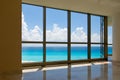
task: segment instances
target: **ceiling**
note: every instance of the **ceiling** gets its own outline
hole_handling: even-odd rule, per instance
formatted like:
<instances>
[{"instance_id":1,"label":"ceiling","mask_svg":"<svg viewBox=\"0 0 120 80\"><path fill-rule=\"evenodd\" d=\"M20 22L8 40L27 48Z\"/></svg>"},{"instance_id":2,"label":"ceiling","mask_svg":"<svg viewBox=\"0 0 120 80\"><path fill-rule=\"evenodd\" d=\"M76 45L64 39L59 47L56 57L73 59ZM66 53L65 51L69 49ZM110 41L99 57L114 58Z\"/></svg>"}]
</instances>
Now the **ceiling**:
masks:
<instances>
[{"instance_id":1,"label":"ceiling","mask_svg":"<svg viewBox=\"0 0 120 80\"><path fill-rule=\"evenodd\" d=\"M65 9L77 11L96 14L102 15L109 16L109 20L110 19L109 21L112 21L111 18L111 16L115 13L116 13L120 12L120 0L22 0L22 2L27 3L39 5L50 7L60 8L61 9ZM108 22L110 23L112 22Z\"/></svg>"}]
</instances>

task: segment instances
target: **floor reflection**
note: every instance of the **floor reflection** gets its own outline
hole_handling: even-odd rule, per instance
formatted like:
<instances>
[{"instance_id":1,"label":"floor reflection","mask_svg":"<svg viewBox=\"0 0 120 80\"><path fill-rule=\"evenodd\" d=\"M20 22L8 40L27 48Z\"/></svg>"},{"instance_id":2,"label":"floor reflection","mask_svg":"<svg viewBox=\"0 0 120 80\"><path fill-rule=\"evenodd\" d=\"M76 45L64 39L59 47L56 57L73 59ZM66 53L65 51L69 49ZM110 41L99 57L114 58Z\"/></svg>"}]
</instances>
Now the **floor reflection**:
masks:
<instances>
[{"instance_id":1,"label":"floor reflection","mask_svg":"<svg viewBox=\"0 0 120 80\"><path fill-rule=\"evenodd\" d=\"M102 64L94 63L92 64L83 66L79 65L76 66L72 65L73 66L69 65L68 66L64 68L65 67L62 67L58 69L53 69L53 68L48 70L42 69L44 70L38 70L30 72L24 72L23 75L23 80L116 80L118 79L113 79L112 74L113 76L112 71L112 63L104 63Z\"/></svg>"}]
</instances>

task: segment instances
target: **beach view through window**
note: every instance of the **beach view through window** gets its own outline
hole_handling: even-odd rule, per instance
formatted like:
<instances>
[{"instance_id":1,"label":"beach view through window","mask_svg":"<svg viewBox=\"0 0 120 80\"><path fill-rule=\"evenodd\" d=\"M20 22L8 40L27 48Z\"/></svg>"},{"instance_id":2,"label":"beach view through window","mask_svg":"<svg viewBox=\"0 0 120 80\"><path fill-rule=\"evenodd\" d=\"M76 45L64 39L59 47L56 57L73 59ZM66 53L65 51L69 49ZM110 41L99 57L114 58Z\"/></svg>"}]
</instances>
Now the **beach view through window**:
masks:
<instances>
[{"instance_id":1,"label":"beach view through window","mask_svg":"<svg viewBox=\"0 0 120 80\"><path fill-rule=\"evenodd\" d=\"M88 40L90 40L90 47L91 59L95 59L104 58L104 17L102 16L94 15L90 15L90 23L91 29L88 28L88 14L84 13L77 12L71 11L70 10L69 14L67 10L64 10L49 8L27 4L22 4L22 49L22 63L27 62L43 62L45 58L46 63L47 62L60 61L67 61L69 57L68 57L70 54L70 59L73 60L87 60L88 58ZM112 54L112 29L110 26L108 29L108 54ZM88 37L89 33L91 35Z\"/></svg>"}]
</instances>

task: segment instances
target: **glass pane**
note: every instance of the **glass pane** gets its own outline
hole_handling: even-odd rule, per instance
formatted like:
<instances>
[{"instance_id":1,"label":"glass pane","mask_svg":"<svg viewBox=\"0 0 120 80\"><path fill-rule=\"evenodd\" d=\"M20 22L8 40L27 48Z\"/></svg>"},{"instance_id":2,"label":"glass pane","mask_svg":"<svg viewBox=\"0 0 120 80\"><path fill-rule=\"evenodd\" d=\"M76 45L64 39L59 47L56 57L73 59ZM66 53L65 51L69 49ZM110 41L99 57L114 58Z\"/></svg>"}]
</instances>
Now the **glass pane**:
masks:
<instances>
[{"instance_id":1,"label":"glass pane","mask_svg":"<svg viewBox=\"0 0 120 80\"><path fill-rule=\"evenodd\" d=\"M92 60L94 58L104 58L104 45L96 44L91 44L91 56Z\"/></svg>"},{"instance_id":2,"label":"glass pane","mask_svg":"<svg viewBox=\"0 0 120 80\"><path fill-rule=\"evenodd\" d=\"M112 44L112 26L109 26L108 29L108 44Z\"/></svg>"},{"instance_id":3,"label":"glass pane","mask_svg":"<svg viewBox=\"0 0 120 80\"><path fill-rule=\"evenodd\" d=\"M22 4L22 41L43 41L43 8L41 7L30 5L26 4Z\"/></svg>"},{"instance_id":4,"label":"glass pane","mask_svg":"<svg viewBox=\"0 0 120 80\"><path fill-rule=\"evenodd\" d=\"M71 60L76 60L87 59L88 55L87 54L87 45L85 44L72 44L71 47Z\"/></svg>"},{"instance_id":5,"label":"glass pane","mask_svg":"<svg viewBox=\"0 0 120 80\"><path fill-rule=\"evenodd\" d=\"M110 54L111 56L112 52L112 45L108 45L108 54Z\"/></svg>"},{"instance_id":6,"label":"glass pane","mask_svg":"<svg viewBox=\"0 0 120 80\"><path fill-rule=\"evenodd\" d=\"M104 31L103 27L104 29L104 21L103 17L97 16L93 16L92 14L91 19L91 42L97 42L101 43L99 42L103 43L103 39L104 35L103 36Z\"/></svg>"},{"instance_id":7,"label":"glass pane","mask_svg":"<svg viewBox=\"0 0 120 80\"><path fill-rule=\"evenodd\" d=\"M66 61L67 59L67 45L65 44L47 44L46 47L46 60L47 62L54 61Z\"/></svg>"},{"instance_id":8,"label":"glass pane","mask_svg":"<svg viewBox=\"0 0 120 80\"><path fill-rule=\"evenodd\" d=\"M27 43L23 43L22 46L22 63L27 62L42 62L43 60L43 45L41 44L35 44Z\"/></svg>"},{"instance_id":9,"label":"glass pane","mask_svg":"<svg viewBox=\"0 0 120 80\"><path fill-rule=\"evenodd\" d=\"M85 14L79 13L71 12L71 41L74 42L87 42L87 15Z\"/></svg>"},{"instance_id":10,"label":"glass pane","mask_svg":"<svg viewBox=\"0 0 120 80\"><path fill-rule=\"evenodd\" d=\"M60 10L47 8L46 11L46 30L47 28L46 33L46 41L52 41L55 42L53 41L60 42L66 42L67 40L67 11Z\"/></svg>"}]
</instances>

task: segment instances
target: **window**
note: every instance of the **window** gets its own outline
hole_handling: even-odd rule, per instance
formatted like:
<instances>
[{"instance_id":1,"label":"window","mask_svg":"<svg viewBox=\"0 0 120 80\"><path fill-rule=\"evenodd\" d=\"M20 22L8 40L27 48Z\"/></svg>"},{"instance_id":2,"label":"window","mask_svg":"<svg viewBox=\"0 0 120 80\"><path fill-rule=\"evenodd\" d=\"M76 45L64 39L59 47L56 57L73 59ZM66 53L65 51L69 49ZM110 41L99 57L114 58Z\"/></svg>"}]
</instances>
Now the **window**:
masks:
<instances>
[{"instance_id":1,"label":"window","mask_svg":"<svg viewBox=\"0 0 120 80\"><path fill-rule=\"evenodd\" d=\"M91 15L91 57L92 59L97 58L104 58L104 43L103 45L104 41L104 17L100 16Z\"/></svg>"},{"instance_id":2,"label":"window","mask_svg":"<svg viewBox=\"0 0 120 80\"><path fill-rule=\"evenodd\" d=\"M22 55L22 62L31 63L42 63L40 64L45 65L48 63L63 62L72 63L72 61L91 61L95 59L104 59L105 49L104 51L105 43L104 39L105 33L105 20L103 20L107 17L95 15L84 13L66 10L55 9L46 7L38 6L27 4L22 4L22 51L21 49Z\"/></svg>"},{"instance_id":3,"label":"window","mask_svg":"<svg viewBox=\"0 0 120 80\"><path fill-rule=\"evenodd\" d=\"M43 42L43 8L41 7L35 6L24 4L22 4L22 52L21 50L22 54L22 63L37 62L43 62L43 44L41 43L37 43L37 44L33 42Z\"/></svg>"},{"instance_id":4,"label":"window","mask_svg":"<svg viewBox=\"0 0 120 80\"><path fill-rule=\"evenodd\" d=\"M84 60L88 58L87 43L87 28L88 30L87 26L88 28L87 21L87 14L80 13L76 12L71 12L71 60Z\"/></svg>"},{"instance_id":5,"label":"window","mask_svg":"<svg viewBox=\"0 0 120 80\"><path fill-rule=\"evenodd\" d=\"M108 26L108 55L112 55L112 26Z\"/></svg>"}]
</instances>

